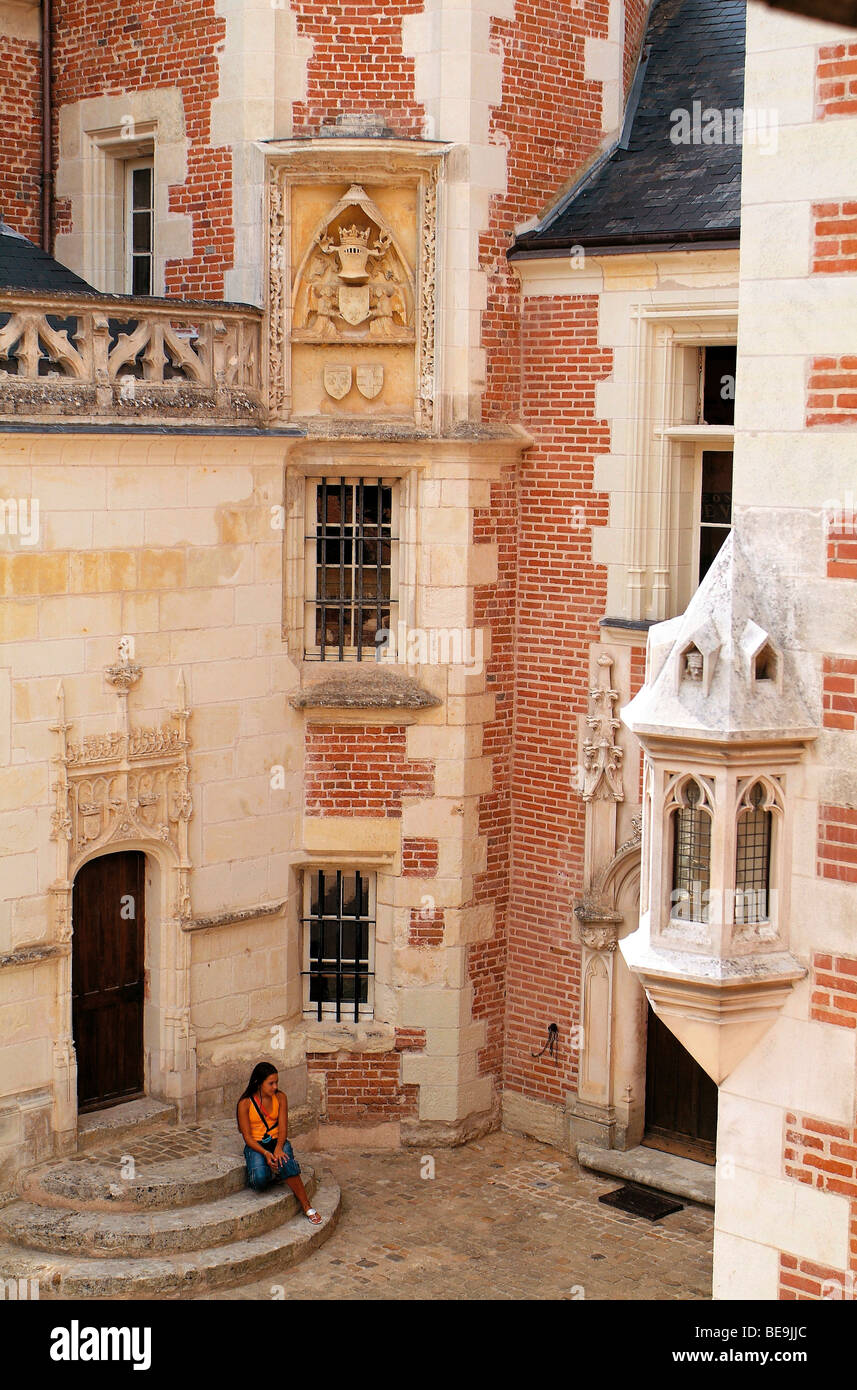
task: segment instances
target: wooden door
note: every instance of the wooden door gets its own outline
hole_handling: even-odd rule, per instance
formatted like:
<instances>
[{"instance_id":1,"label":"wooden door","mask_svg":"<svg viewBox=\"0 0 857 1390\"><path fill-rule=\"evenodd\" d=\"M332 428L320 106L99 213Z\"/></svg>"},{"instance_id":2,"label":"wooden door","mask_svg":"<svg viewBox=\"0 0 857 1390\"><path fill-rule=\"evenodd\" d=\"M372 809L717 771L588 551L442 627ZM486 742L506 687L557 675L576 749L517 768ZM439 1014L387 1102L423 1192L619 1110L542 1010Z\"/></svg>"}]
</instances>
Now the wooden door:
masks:
<instances>
[{"instance_id":1,"label":"wooden door","mask_svg":"<svg viewBox=\"0 0 857 1390\"><path fill-rule=\"evenodd\" d=\"M72 1012L78 1071L78 1109L84 1111L108 1106L142 1093L144 1084L143 1049L144 953L144 887L145 855L139 851L128 851L97 858L84 865L75 878L73 893Z\"/></svg>"},{"instance_id":2,"label":"wooden door","mask_svg":"<svg viewBox=\"0 0 857 1390\"><path fill-rule=\"evenodd\" d=\"M717 1086L649 1006L647 1040L645 1145L682 1156L713 1164L715 1157L718 1093Z\"/></svg>"}]
</instances>

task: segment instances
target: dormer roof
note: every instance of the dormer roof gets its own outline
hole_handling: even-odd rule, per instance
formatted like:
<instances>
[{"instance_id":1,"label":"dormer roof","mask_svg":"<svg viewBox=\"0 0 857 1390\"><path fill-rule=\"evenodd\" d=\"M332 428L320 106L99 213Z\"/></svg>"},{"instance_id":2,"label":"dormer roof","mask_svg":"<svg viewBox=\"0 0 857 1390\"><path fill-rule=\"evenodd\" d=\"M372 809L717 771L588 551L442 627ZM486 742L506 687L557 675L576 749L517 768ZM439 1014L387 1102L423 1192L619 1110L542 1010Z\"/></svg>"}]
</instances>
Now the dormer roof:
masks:
<instances>
[{"instance_id":1,"label":"dormer roof","mask_svg":"<svg viewBox=\"0 0 857 1390\"><path fill-rule=\"evenodd\" d=\"M803 742L816 737L819 729L812 713L813 695L789 645L788 598L771 577L762 584L743 548L740 536L733 530L683 615L655 625L648 633L647 682L621 713L624 724L643 740L658 738L725 743L760 742Z\"/></svg>"}]
</instances>

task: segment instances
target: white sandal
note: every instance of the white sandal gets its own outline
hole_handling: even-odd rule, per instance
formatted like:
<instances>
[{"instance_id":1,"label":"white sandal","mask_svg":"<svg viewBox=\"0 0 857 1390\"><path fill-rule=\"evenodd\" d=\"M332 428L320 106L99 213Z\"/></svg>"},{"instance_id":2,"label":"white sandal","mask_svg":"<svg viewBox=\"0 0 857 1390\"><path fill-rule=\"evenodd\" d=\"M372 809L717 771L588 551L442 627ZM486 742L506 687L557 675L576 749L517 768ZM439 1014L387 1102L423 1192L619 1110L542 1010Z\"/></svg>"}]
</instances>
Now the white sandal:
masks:
<instances>
[{"instance_id":1,"label":"white sandal","mask_svg":"<svg viewBox=\"0 0 857 1390\"><path fill-rule=\"evenodd\" d=\"M311 1224L320 1224L322 1218L316 1209L309 1207L304 1213L308 1220L310 1220ZM318 1220L314 1220L314 1218L318 1218Z\"/></svg>"}]
</instances>

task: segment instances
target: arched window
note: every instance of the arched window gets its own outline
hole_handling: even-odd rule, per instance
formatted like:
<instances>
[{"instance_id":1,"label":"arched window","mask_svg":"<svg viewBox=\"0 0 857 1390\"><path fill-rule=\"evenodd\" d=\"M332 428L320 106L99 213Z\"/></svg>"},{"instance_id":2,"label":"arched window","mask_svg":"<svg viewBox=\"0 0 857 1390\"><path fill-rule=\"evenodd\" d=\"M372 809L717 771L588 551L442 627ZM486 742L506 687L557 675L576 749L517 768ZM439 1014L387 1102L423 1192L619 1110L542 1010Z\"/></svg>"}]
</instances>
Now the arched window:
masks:
<instances>
[{"instance_id":1,"label":"arched window","mask_svg":"<svg viewBox=\"0 0 857 1390\"><path fill-rule=\"evenodd\" d=\"M769 917L769 886L771 851L772 812L762 806L766 798L764 785L757 781L743 799L737 827L735 898L735 921L739 924L749 924L767 921Z\"/></svg>"},{"instance_id":2,"label":"arched window","mask_svg":"<svg viewBox=\"0 0 857 1390\"><path fill-rule=\"evenodd\" d=\"M707 922L710 884L710 857L711 823L709 813L700 806L702 798L701 789L695 781L689 781L683 789L680 804L673 816L672 916L680 920L699 922Z\"/></svg>"}]
</instances>

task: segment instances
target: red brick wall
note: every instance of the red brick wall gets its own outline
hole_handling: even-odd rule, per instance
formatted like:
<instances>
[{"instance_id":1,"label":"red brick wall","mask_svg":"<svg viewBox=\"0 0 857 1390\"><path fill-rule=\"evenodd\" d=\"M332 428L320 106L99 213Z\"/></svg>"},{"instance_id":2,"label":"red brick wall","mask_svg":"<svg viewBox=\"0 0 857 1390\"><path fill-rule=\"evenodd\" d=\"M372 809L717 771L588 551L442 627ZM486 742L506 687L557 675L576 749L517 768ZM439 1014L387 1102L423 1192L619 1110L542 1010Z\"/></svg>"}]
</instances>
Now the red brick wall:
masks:
<instances>
[{"instance_id":1,"label":"red brick wall","mask_svg":"<svg viewBox=\"0 0 857 1390\"><path fill-rule=\"evenodd\" d=\"M845 882L857 882L857 810L846 806L819 804L817 856L817 874L822 877Z\"/></svg>"},{"instance_id":2,"label":"red brick wall","mask_svg":"<svg viewBox=\"0 0 857 1390\"><path fill-rule=\"evenodd\" d=\"M817 1118L787 1114L784 1152L786 1173L796 1180L822 1191L850 1198L850 1251L847 1271L829 1267L783 1252L780 1257L780 1298L786 1300L806 1300L840 1298L852 1300L857 1296L857 1127L832 1124Z\"/></svg>"},{"instance_id":3,"label":"red brick wall","mask_svg":"<svg viewBox=\"0 0 857 1390\"><path fill-rule=\"evenodd\" d=\"M183 96L188 153L186 182L170 188L170 211L192 217L193 251L191 257L167 262L166 294L219 300L224 295L224 273L233 263L231 152L226 148L210 148L211 103L220 91L217 48L225 39L225 20L216 14L216 0L140 0L130 9L116 0L100 0L96 5L82 0L55 0L54 97L56 107L55 152L59 110L63 105L90 97L165 87L180 87ZM71 230L68 205L58 205L55 229Z\"/></svg>"},{"instance_id":4,"label":"red brick wall","mask_svg":"<svg viewBox=\"0 0 857 1390\"><path fill-rule=\"evenodd\" d=\"M857 43L823 45L818 49L816 93L816 119L824 119L835 116L857 114Z\"/></svg>"},{"instance_id":5,"label":"red brick wall","mask_svg":"<svg viewBox=\"0 0 857 1390\"><path fill-rule=\"evenodd\" d=\"M825 655L823 659L823 727L853 731L857 725L857 659Z\"/></svg>"},{"instance_id":6,"label":"red brick wall","mask_svg":"<svg viewBox=\"0 0 857 1390\"><path fill-rule=\"evenodd\" d=\"M445 920L443 910L426 906L426 908L412 908L410 914L408 944L412 946L425 947L435 947L443 945Z\"/></svg>"},{"instance_id":7,"label":"red brick wall","mask_svg":"<svg viewBox=\"0 0 857 1390\"><path fill-rule=\"evenodd\" d=\"M625 28L623 62L624 91L627 95L635 74L636 67L648 16L648 0L625 0Z\"/></svg>"},{"instance_id":8,"label":"red brick wall","mask_svg":"<svg viewBox=\"0 0 857 1390\"><path fill-rule=\"evenodd\" d=\"M401 725L365 726L308 724L305 738L306 811L308 815L346 815L400 818L403 797L425 798L433 795L434 764L427 761L408 761L406 755L406 728Z\"/></svg>"},{"instance_id":9,"label":"red brick wall","mask_svg":"<svg viewBox=\"0 0 857 1390\"><path fill-rule=\"evenodd\" d=\"M486 669L486 690L495 696L495 718L483 730L483 753L492 758L492 790L480 798L479 835L486 841L486 868L473 885L475 903L491 902L494 912L494 938L468 947L468 976L473 987L473 1019L486 1022L486 1041L477 1058L480 1075L493 1074L498 1091L503 1085L503 1072L512 809L511 798L511 760L514 705L518 490L517 470L509 467L491 487L490 506L474 511L473 543L495 543L498 548L498 576L496 584L476 588L474 596L474 624L491 630L491 656Z\"/></svg>"},{"instance_id":10,"label":"red brick wall","mask_svg":"<svg viewBox=\"0 0 857 1390\"><path fill-rule=\"evenodd\" d=\"M402 844L402 876L427 878L436 876L438 865L438 841L433 839L404 838Z\"/></svg>"},{"instance_id":11,"label":"red brick wall","mask_svg":"<svg viewBox=\"0 0 857 1390\"><path fill-rule=\"evenodd\" d=\"M40 243L41 129L40 45L19 38L0 36L0 219L35 242Z\"/></svg>"},{"instance_id":12,"label":"red brick wall","mask_svg":"<svg viewBox=\"0 0 857 1390\"><path fill-rule=\"evenodd\" d=\"M536 215L541 215L601 146L602 89L599 83L584 80L584 38L607 36L609 0L587 0L586 6L546 6L542 0L517 0L514 20L492 20L492 43L504 53L503 103L492 111L490 140L508 144L507 192L492 199L489 227L480 238L480 265L488 274L487 305L482 318L482 342L487 354L487 377L482 409L486 419L517 418L521 405L521 302L518 282L505 259L516 227Z\"/></svg>"},{"instance_id":13,"label":"red brick wall","mask_svg":"<svg viewBox=\"0 0 857 1390\"><path fill-rule=\"evenodd\" d=\"M522 422L536 439L521 468L518 574L518 645L513 778L514 830L507 983L506 1087L557 1104L577 1082L578 1053L572 1046L572 1029L579 1024L580 953L570 940L574 903L582 888L585 806L575 791L577 719L587 706L589 682L589 645L597 639L606 601L606 571L592 562L592 527L607 524L607 497L593 492L593 460L610 449L609 428L595 413L595 387L612 372L612 353L597 344L597 296L527 300L523 331L527 391ZM559 1061L530 1056L542 1047L550 1022L559 1024Z\"/></svg>"},{"instance_id":14,"label":"red brick wall","mask_svg":"<svg viewBox=\"0 0 857 1390\"><path fill-rule=\"evenodd\" d=\"M778 1297L782 1301L853 1298L854 1276L808 1260L798 1260L795 1256L780 1254L780 1285Z\"/></svg>"},{"instance_id":15,"label":"red brick wall","mask_svg":"<svg viewBox=\"0 0 857 1390\"><path fill-rule=\"evenodd\" d=\"M857 271L857 201L812 204L813 230L812 273L852 273Z\"/></svg>"},{"instance_id":16,"label":"red brick wall","mask_svg":"<svg viewBox=\"0 0 857 1390\"><path fill-rule=\"evenodd\" d=\"M369 113L378 115L397 136L422 136L424 111L414 96L414 61L402 55L402 20L405 15L423 12L425 0L338 0L335 5L326 0L291 0L291 8L297 17L299 34L311 37L314 46L308 69L307 99L293 106L294 132L297 136L315 133L322 124L333 123L340 114Z\"/></svg>"},{"instance_id":17,"label":"red brick wall","mask_svg":"<svg viewBox=\"0 0 857 1390\"><path fill-rule=\"evenodd\" d=\"M831 527L828 533L827 546L827 575L832 578L857 579L857 535L852 525L840 528Z\"/></svg>"},{"instance_id":18,"label":"red brick wall","mask_svg":"<svg viewBox=\"0 0 857 1390\"><path fill-rule=\"evenodd\" d=\"M814 953L812 963L811 1019L850 1029L857 1029L857 959L852 957L834 956L828 954Z\"/></svg>"},{"instance_id":19,"label":"red brick wall","mask_svg":"<svg viewBox=\"0 0 857 1390\"><path fill-rule=\"evenodd\" d=\"M806 420L806 427L857 424L857 356L850 355L837 357L818 357L811 359L808 374Z\"/></svg>"},{"instance_id":20,"label":"red brick wall","mask_svg":"<svg viewBox=\"0 0 857 1390\"><path fill-rule=\"evenodd\" d=\"M786 1143L786 1171L789 1176L821 1190L847 1196L853 1199L857 1198L857 1137L854 1127L838 1125L812 1117L788 1116L787 1120Z\"/></svg>"},{"instance_id":21,"label":"red brick wall","mask_svg":"<svg viewBox=\"0 0 857 1390\"><path fill-rule=\"evenodd\" d=\"M397 1029L395 1050L383 1053L307 1053L308 1072L326 1076L327 1118L331 1123L349 1123L394 1121L417 1115L418 1089L417 1085L403 1085L401 1081L401 1055L402 1051L421 1050L425 1045L425 1032L417 1029Z\"/></svg>"}]
</instances>

